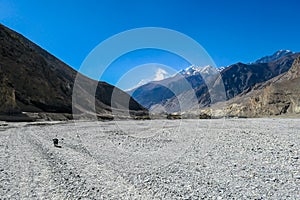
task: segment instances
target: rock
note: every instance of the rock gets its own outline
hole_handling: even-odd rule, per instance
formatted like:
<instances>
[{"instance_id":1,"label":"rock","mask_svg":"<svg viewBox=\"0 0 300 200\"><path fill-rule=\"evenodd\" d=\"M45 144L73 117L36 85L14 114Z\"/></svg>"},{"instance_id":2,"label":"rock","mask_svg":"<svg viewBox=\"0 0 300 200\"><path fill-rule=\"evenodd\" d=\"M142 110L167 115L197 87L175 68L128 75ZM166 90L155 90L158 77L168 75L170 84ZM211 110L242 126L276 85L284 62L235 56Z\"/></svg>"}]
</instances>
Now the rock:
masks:
<instances>
[{"instance_id":1,"label":"rock","mask_svg":"<svg viewBox=\"0 0 300 200\"><path fill-rule=\"evenodd\" d=\"M248 117L252 117L273 116L291 114L300 114L300 101L299 97L300 89L299 87L300 83L300 56L294 60L294 61L289 71L274 78L270 80L256 85L253 90L250 91L245 94L238 96L231 100L226 103L226 116Z\"/></svg>"}]
</instances>

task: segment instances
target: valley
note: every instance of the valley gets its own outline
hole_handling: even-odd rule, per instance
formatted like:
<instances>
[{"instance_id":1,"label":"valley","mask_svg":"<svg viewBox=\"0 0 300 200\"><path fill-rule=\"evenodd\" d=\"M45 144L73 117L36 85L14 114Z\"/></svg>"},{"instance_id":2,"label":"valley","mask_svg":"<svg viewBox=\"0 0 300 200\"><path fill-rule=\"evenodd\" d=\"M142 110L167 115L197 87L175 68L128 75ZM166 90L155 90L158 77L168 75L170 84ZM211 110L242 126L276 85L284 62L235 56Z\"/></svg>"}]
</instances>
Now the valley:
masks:
<instances>
[{"instance_id":1,"label":"valley","mask_svg":"<svg viewBox=\"0 0 300 200\"><path fill-rule=\"evenodd\" d=\"M207 120L185 120L120 121L108 122L72 122L24 123L10 123L2 124L0 128L0 196L4 199L151 199L209 199L213 198L224 199L300 199L300 175L299 171L300 163L300 152L299 119L266 119L229 119ZM61 148L53 147L52 138L58 138Z\"/></svg>"}]
</instances>

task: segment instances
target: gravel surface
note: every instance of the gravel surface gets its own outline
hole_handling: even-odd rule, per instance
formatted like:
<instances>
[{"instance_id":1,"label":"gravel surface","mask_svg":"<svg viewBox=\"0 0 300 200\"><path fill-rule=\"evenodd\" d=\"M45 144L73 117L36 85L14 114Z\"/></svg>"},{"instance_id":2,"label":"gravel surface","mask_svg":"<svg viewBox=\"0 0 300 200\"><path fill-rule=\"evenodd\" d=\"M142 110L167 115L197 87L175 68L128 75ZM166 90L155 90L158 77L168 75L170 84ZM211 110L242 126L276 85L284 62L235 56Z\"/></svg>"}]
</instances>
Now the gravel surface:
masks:
<instances>
[{"instance_id":1,"label":"gravel surface","mask_svg":"<svg viewBox=\"0 0 300 200\"><path fill-rule=\"evenodd\" d=\"M300 119L220 119L216 120L167 120L103 122L51 123L0 123L0 199L300 199ZM60 148L53 146L52 138L58 138Z\"/></svg>"}]
</instances>

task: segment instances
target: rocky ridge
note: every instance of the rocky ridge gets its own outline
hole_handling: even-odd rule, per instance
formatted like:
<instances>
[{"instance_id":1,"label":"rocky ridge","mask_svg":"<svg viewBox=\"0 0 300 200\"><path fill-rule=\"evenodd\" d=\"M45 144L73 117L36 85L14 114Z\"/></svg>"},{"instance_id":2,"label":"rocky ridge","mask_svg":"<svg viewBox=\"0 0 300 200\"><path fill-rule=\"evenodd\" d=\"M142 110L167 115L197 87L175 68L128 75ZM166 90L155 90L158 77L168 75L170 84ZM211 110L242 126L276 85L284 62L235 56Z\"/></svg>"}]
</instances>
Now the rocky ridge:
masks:
<instances>
[{"instance_id":1,"label":"rocky ridge","mask_svg":"<svg viewBox=\"0 0 300 200\"><path fill-rule=\"evenodd\" d=\"M251 90L239 95L227 102L218 104L213 107L210 111L214 115L220 114L218 115L241 117L252 117L275 116L279 116L285 115L292 116L300 114L300 91L299 87L300 83L300 56L294 60L291 68L286 72L267 81L256 85ZM224 108L222 112L220 108ZM209 112L206 109L205 112Z\"/></svg>"}]
</instances>

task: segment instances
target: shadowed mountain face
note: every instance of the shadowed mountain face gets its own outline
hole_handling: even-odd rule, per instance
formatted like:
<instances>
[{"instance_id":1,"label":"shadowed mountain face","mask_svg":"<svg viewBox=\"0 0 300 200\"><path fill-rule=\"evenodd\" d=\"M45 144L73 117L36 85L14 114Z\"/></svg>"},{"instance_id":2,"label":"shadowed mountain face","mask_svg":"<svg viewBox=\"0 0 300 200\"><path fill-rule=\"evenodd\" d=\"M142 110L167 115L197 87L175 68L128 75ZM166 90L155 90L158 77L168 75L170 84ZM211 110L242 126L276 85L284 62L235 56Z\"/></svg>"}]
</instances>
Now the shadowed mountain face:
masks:
<instances>
[{"instance_id":1,"label":"shadowed mountain face","mask_svg":"<svg viewBox=\"0 0 300 200\"><path fill-rule=\"evenodd\" d=\"M72 113L72 95L74 83L77 72L50 54L21 35L11 30L0 24L0 89L1 93L0 100L0 112L3 114L8 114L24 112L39 112L62 113ZM147 112L147 111L128 95L124 92L113 86L103 82L98 82L83 76L81 77L85 85L82 89L82 93L93 95L88 92L89 85L97 85L95 104L98 113L110 113L113 105L121 105L125 108L135 111ZM111 102L111 97L113 92L120 95ZM127 105L126 101L130 103ZM84 111L79 109L77 110Z\"/></svg>"},{"instance_id":2,"label":"shadowed mountain face","mask_svg":"<svg viewBox=\"0 0 300 200\"><path fill-rule=\"evenodd\" d=\"M265 82L258 84L251 90L247 92L232 99L228 104L226 108L226 114L232 116L255 117L267 116L272 115L278 115L287 114L289 115L300 114L300 87L299 89L300 81L300 55L293 63L292 67L288 71Z\"/></svg>"},{"instance_id":3,"label":"shadowed mountain face","mask_svg":"<svg viewBox=\"0 0 300 200\"><path fill-rule=\"evenodd\" d=\"M199 68L195 71L199 71L206 69L210 73L184 73L186 72L190 72L190 69L184 70L180 74L164 80L155 82L152 82L137 88L133 91L131 91L133 97L140 103L147 108L155 112L157 108L165 108L162 110L169 112L175 112L180 111L180 107L178 107L178 99L180 99L192 92L197 98L199 107L206 107L218 101L228 100L244 92L248 91L257 84L264 82L272 78L289 70L296 57L300 55L300 54L287 51L280 53L280 51L271 56L263 58L259 60L260 62L249 64L238 63L227 67L221 71L211 69L207 67L203 68ZM172 93L180 83L181 79L183 79L191 85L186 90L182 90L176 94ZM223 86L223 95L221 90L217 91L212 100L212 94L214 93L215 87ZM271 61L266 63L262 61ZM207 85L211 85L208 89Z\"/></svg>"},{"instance_id":4,"label":"shadowed mountain face","mask_svg":"<svg viewBox=\"0 0 300 200\"><path fill-rule=\"evenodd\" d=\"M221 73L226 92L227 99L230 99L241 93L250 89L256 84L264 82L278 75L288 71L292 65L293 62L300 54L289 54L274 61L266 63L260 63L248 64L238 63L230 66L224 69Z\"/></svg>"},{"instance_id":5,"label":"shadowed mountain face","mask_svg":"<svg viewBox=\"0 0 300 200\"><path fill-rule=\"evenodd\" d=\"M150 108L158 104L165 106L168 100L173 99L176 101L176 95L177 96L191 89L205 83L200 75L195 75L186 77L182 75L176 75L176 76L159 81L151 82L135 89L129 92L134 98L146 108ZM176 105L179 102L175 102Z\"/></svg>"}]
</instances>

